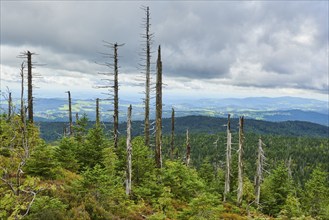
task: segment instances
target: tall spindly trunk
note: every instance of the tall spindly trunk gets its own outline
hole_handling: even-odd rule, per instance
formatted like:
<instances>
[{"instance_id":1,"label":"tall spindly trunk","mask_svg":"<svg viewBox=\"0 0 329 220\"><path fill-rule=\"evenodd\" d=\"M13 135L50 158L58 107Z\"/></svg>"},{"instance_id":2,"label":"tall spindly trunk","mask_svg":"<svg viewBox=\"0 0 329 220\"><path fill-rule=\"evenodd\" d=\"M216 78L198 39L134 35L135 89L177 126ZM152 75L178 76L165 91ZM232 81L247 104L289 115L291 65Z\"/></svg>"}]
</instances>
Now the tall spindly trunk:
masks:
<instances>
[{"instance_id":1,"label":"tall spindly trunk","mask_svg":"<svg viewBox=\"0 0 329 220\"><path fill-rule=\"evenodd\" d=\"M72 108L71 95L70 91L67 91L68 95L69 115L69 135L72 136L73 134L73 127L72 112Z\"/></svg>"},{"instance_id":2,"label":"tall spindly trunk","mask_svg":"<svg viewBox=\"0 0 329 220\"><path fill-rule=\"evenodd\" d=\"M28 81L28 121L31 123L33 123L33 93L32 88L33 90L32 81L32 54L29 50L27 53L27 61L28 73L27 77Z\"/></svg>"},{"instance_id":3,"label":"tall spindly trunk","mask_svg":"<svg viewBox=\"0 0 329 220\"><path fill-rule=\"evenodd\" d=\"M186 166L189 166L190 162L191 149L189 137L189 131L187 128L186 135Z\"/></svg>"},{"instance_id":4,"label":"tall spindly trunk","mask_svg":"<svg viewBox=\"0 0 329 220\"><path fill-rule=\"evenodd\" d=\"M171 147L170 152L170 156L173 161L174 158L174 144L175 132L174 134L175 130L175 112L174 108L172 108L171 121L171 141L170 143Z\"/></svg>"},{"instance_id":5,"label":"tall spindly trunk","mask_svg":"<svg viewBox=\"0 0 329 220\"><path fill-rule=\"evenodd\" d=\"M264 152L262 148L263 143L262 142L261 138L259 138L258 147L258 154L257 161L256 165L257 165L256 171L255 182L255 202L257 206L259 206L260 196L260 188L263 176L263 172L264 158Z\"/></svg>"},{"instance_id":6,"label":"tall spindly trunk","mask_svg":"<svg viewBox=\"0 0 329 220\"><path fill-rule=\"evenodd\" d=\"M100 126L100 118L99 103L99 98L96 98L96 125L97 127Z\"/></svg>"},{"instance_id":7,"label":"tall spindly trunk","mask_svg":"<svg viewBox=\"0 0 329 220\"><path fill-rule=\"evenodd\" d=\"M132 107L131 104L128 108L127 119L127 138L126 143L127 159L126 178L126 195L130 195L131 193L132 186L131 182L132 176L132 153L131 134L131 117Z\"/></svg>"},{"instance_id":8,"label":"tall spindly trunk","mask_svg":"<svg viewBox=\"0 0 329 220\"><path fill-rule=\"evenodd\" d=\"M119 104L118 91L118 54L117 49L118 51L118 45L116 42L114 45L114 114L113 116L114 120L113 124L114 140L114 147L117 148L118 146L118 134L119 116L119 112L118 108Z\"/></svg>"},{"instance_id":9,"label":"tall spindly trunk","mask_svg":"<svg viewBox=\"0 0 329 220\"><path fill-rule=\"evenodd\" d=\"M161 52L161 48L159 45L158 51L157 68L156 89L156 142L155 140L156 148L156 155L156 166L159 168L163 167L162 166L162 69Z\"/></svg>"},{"instance_id":10,"label":"tall spindly trunk","mask_svg":"<svg viewBox=\"0 0 329 220\"><path fill-rule=\"evenodd\" d=\"M227 138L226 155L226 165L225 178L224 195L224 196L223 200L226 201L227 194L230 192L230 185L231 167L231 143L232 137L230 125L230 114L228 114L227 131Z\"/></svg>"},{"instance_id":11,"label":"tall spindly trunk","mask_svg":"<svg viewBox=\"0 0 329 220\"><path fill-rule=\"evenodd\" d=\"M150 16L149 7L146 7L145 12L146 10L146 21L145 26L146 32L144 36L146 40L145 49L146 56L145 73L145 101L144 99L145 107L144 128L144 141L146 146L150 146L150 122L149 118L150 108L150 70L151 60L150 62L151 56L151 44L150 23Z\"/></svg>"},{"instance_id":12,"label":"tall spindly trunk","mask_svg":"<svg viewBox=\"0 0 329 220\"><path fill-rule=\"evenodd\" d=\"M237 204L240 206L242 204L243 192L243 156L244 138L244 130L243 132L244 126L244 118L242 115L239 120L239 140L238 159L238 180L237 199Z\"/></svg>"}]
</instances>

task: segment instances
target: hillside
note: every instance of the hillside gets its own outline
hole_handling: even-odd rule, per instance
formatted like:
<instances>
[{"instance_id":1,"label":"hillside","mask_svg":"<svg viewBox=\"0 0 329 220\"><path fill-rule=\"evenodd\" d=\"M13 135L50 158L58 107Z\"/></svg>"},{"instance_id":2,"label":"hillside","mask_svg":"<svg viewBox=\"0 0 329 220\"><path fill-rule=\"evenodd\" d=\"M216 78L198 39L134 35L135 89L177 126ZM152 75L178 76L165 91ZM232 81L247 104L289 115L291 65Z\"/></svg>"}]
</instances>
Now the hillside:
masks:
<instances>
[{"instance_id":1,"label":"hillside","mask_svg":"<svg viewBox=\"0 0 329 220\"><path fill-rule=\"evenodd\" d=\"M295 121L272 122L250 119L247 118L245 122L245 130L247 133L280 135L285 136L295 136L318 137L329 137L329 127L309 122ZM177 117L175 120L175 134L185 134L187 127L191 133L201 133L214 134L220 132L224 132L226 129L227 118L220 118L205 116L186 116L184 117ZM37 123L40 127L41 137L48 141L53 141L62 137L64 127L67 126L67 122L39 122ZM143 135L143 125L142 121L134 121L132 125L133 129L133 136ZM171 119L166 117L163 121L163 131L165 135L171 133ZM238 118L233 118L231 127L233 131L238 129ZM121 123L119 126L120 133L125 136L126 123ZM109 123L103 123L107 130L111 130L113 124ZM88 127L92 127L94 123L92 121L88 123Z\"/></svg>"}]
</instances>

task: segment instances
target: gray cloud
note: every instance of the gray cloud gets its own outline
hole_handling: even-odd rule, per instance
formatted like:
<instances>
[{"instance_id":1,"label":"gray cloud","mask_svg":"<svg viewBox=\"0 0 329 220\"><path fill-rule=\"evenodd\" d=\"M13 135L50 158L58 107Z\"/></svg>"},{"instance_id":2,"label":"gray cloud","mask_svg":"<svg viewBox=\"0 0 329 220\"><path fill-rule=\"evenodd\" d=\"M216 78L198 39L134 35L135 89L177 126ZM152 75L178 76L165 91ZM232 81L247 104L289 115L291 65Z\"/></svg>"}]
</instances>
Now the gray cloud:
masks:
<instances>
[{"instance_id":1,"label":"gray cloud","mask_svg":"<svg viewBox=\"0 0 329 220\"><path fill-rule=\"evenodd\" d=\"M163 53L164 74L173 77L183 77L187 79L214 80L227 84L244 87L285 88L312 89L321 93L328 90L328 2L324 1L309 2L305 1L296 2L252 1L225 2L221 1L191 2L182 1L154 2L71 1L41 2L28 1L22 2L3 1L1 5L1 48L12 48L12 50L1 49L1 64L13 67L19 63L13 53L26 47L35 49L40 54L38 58L40 63L46 63L49 69L74 71L88 75L95 75L100 68L92 63L96 60L102 62L101 56L96 52L107 50L102 45L102 40L127 44L119 50L121 56L120 63L123 72L136 74L138 68L142 28L141 23L144 12L140 9L140 5L151 5L151 30L155 33L154 50L157 44L161 44Z\"/></svg>"}]
</instances>

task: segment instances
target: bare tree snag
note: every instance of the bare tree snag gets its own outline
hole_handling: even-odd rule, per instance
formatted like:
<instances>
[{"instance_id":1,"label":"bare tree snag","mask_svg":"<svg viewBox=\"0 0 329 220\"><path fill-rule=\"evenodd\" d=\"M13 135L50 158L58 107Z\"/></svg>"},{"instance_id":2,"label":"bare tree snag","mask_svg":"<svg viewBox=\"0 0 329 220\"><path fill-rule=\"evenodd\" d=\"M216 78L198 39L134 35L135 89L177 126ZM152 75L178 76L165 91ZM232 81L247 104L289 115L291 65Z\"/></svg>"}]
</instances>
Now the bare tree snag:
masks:
<instances>
[{"instance_id":1,"label":"bare tree snag","mask_svg":"<svg viewBox=\"0 0 329 220\"><path fill-rule=\"evenodd\" d=\"M12 105L13 107L12 102L12 94L10 91L8 94L8 120L10 120L12 112Z\"/></svg>"},{"instance_id":2,"label":"bare tree snag","mask_svg":"<svg viewBox=\"0 0 329 220\"><path fill-rule=\"evenodd\" d=\"M33 90L32 83L32 53L29 51L27 51L27 57L28 75L28 119L30 123L33 123L33 93L32 88Z\"/></svg>"},{"instance_id":3,"label":"bare tree snag","mask_svg":"<svg viewBox=\"0 0 329 220\"><path fill-rule=\"evenodd\" d=\"M156 152L156 165L158 168L162 168L162 69L161 52L161 48L159 45L158 50L157 68L156 89L156 141L155 139L156 148L155 146Z\"/></svg>"},{"instance_id":4,"label":"bare tree snag","mask_svg":"<svg viewBox=\"0 0 329 220\"><path fill-rule=\"evenodd\" d=\"M244 130L243 132L244 126L244 118L242 115L239 120L239 140L238 159L238 180L237 199L237 204L240 206L242 204L243 190L243 156L244 138Z\"/></svg>"},{"instance_id":5,"label":"bare tree snag","mask_svg":"<svg viewBox=\"0 0 329 220\"><path fill-rule=\"evenodd\" d=\"M230 124L230 114L228 114L227 131L227 138L226 155L226 165L225 180L224 195L223 199L225 203L227 195L230 191L230 185L231 167L231 146L232 138Z\"/></svg>"},{"instance_id":6,"label":"bare tree snag","mask_svg":"<svg viewBox=\"0 0 329 220\"><path fill-rule=\"evenodd\" d=\"M150 70L151 60L150 62L151 56L151 42L152 34L150 34L150 16L149 7L144 8L146 14L145 23L145 28L146 32L144 36L142 37L146 40L145 44L146 48L145 49L146 56L145 73L145 98L144 102L145 106L144 129L144 141L146 146L150 146L150 122L149 118L150 106Z\"/></svg>"},{"instance_id":7,"label":"bare tree snag","mask_svg":"<svg viewBox=\"0 0 329 220\"><path fill-rule=\"evenodd\" d=\"M99 105L99 98L96 98L96 126L98 127L100 124L100 120Z\"/></svg>"},{"instance_id":8,"label":"bare tree snag","mask_svg":"<svg viewBox=\"0 0 329 220\"><path fill-rule=\"evenodd\" d=\"M174 134L175 126L175 112L174 108L172 108L171 121L171 143L170 141L171 145L170 156L173 161L174 158L174 136L175 132Z\"/></svg>"},{"instance_id":9,"label":"bare tree snag","mask_svg":"<svg viewBox=\"0 0 329 220\"><path fill-rule=\"evenodd\" d=\"M131 116L132 108L131 104L128 108L127 119L127 138L126 143L127 157L127 161L126 180L126 195L130 195L131 193L132 185L131 187L132 171L132 153L131 134Z\"/></svg>"},{"instance_id":10,"label":"bare tree snag","mask_svg":"<svg viewBox=\"0 0 329 220\"><path fill-rule=\"evenodd\" d=\"M189 135L189 131L187 128L186 135L186 166L189 166L190 162L191 146L190 147Z\"/></svg>"},{"instance_id":11,"label":"bare tree snag","mask_svg":"<svg viewBox=\"0 0 329 220\"><path fill-rule=\"evenodd\" d=\"M21 64L20 72L21 80L21 89L20 106L20 114L21 120L24 124L25 118L25 114L24 97L24 71L25 65L23 61Z\"/></svg>"},{"instance_id":12,"label":"bare tree snag","mask_svg":"<svg viewBox=\"0 0 329 220\"><path fill-rule=\"evenodd\" d=\"M125 44L112 43L108 43L110 42L102 41L106 44L103 46L113 49L113 53L109 54L110 53L102 53L103 56L107 58L113 59L113 61L111 62L106 62L101 65L103 65L111 69L113 69L113 72L101 73L99 74L106 75L111 75L111 77L113 73L113 79L101 79L108 82L113 83L112 85L108 85L108 84L101 86L97 86L100 88L105 88L109 90L108 94L111 98L107 99L113 101L113 135L114 147L117 148L118 146L118 137L119 131L118 133L119 117L119 95L118 93L119 89L118 76L119 72L118 57L118 48L124 45Z\"/></svg>"},{"instance_id":13,"label":"bare tree snag","mask_svg":"<svg viewBox=\"0 0 329 220\"><path fill-rule=\"evenodd\" d=\"M258 147L258 154L257 161L256 165L257 165L256 171L255 182L255 202L257 206L259 206L260 196L260 187L263 177L263 168L265 156L264 157L264 152L262 148L263 143L261 139L262 138L259 138Z\"/></svg>"},{"instance_id":14,"label":"bare tree snag","mask_svg":"<svg viewBox=\"0 0 329 220\"><path fill-rule=\"evenodd\" d=\"M72 136L73 132L73 127L72 114L71 99L71 95L70 91L65 92L68 93L68 103L69 107L68 105L69 109L69 135Z\"/></svg>"},{"instance_id":15,"label":"bare tree snag","mask_svg":"<svg viewBox=\"0 0 329 220\"><path fill-rule=\"evenodd\" d=\"M114 120L113 124L114 140L114 147L117 148L118 146L118 134L119 116L119 112L118 108L119 104L118 105L119 100L118 95L118 51L117 53L118 47L119 46L116 42L114 45L114 114L113 116Z\"/></svg>"}]
</instances>

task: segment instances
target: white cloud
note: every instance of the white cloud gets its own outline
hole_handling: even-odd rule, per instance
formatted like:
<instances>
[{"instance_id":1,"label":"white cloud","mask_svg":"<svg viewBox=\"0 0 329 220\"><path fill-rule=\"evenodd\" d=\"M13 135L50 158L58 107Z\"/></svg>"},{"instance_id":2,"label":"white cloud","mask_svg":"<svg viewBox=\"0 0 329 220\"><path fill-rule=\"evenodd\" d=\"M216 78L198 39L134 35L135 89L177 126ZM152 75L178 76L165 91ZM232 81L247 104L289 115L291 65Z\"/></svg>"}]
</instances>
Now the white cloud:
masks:
<instances>
[{"instance_id":1,"label":"white cloud","mask_svg":"<svg viewBox=\"0 0 329 220\"><path fill-rule=\"evenodd\" d=\"M321 97L328 92L328 2L164 2L33 2L1 2L1 87L8 85L19 88L15 74L19 74L19 67L21 60L16 58L19 53L28 49L39 54L34 60L45 65L36 69L43 77L39 82L43 92L67 89L70 84L77 91L87 91L94 94L93 84L99 84L101 76L96 73L105 70L93 61L104 62L98 52L108 52L102 45L102 40L127 44L119 49L121 72L122 94L143 92L143 87L137 86L139 73L138 67L142 28L140 27L144 13L138 6L143 5L151 5L151 31L155 33L154 48L161 43L164 75L168 85L166 89L170 92L178 91L187 95L195 92L199 94L213 94L230 95L239 91L243 94L260 94L259 91L280 91L295 95L311 93Z\"/></svg>"}]
</instances>

